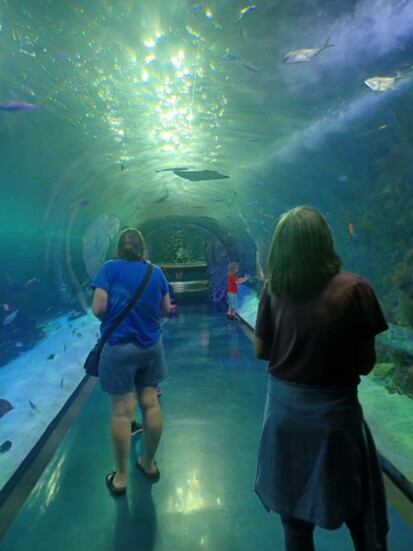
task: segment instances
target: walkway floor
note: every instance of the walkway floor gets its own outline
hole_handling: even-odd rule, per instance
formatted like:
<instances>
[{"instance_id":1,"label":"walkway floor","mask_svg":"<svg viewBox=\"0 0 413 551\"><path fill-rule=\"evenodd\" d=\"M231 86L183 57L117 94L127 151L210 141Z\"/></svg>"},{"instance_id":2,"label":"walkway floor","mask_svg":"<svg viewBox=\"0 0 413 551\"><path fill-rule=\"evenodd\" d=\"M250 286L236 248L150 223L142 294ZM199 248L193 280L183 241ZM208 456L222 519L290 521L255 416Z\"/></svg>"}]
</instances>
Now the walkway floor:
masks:
<instances>
[{"instance_id":1,"label":"walkway floor","mask_svg":"<svg viewBox=\"0 0 413 551\"><path fill-rule=\"evenodd\" d=\"M197 307L184 305L176 316L164 325L164 340L169 376L162 386L161 404L164 416L164 431L157 456L161 477L159 483L153 485L134 468L134 460L141 451L141 436L133 437L127 495L116 499L110 496L105 485L105 476L113 467L108 439L109 403L97 384L0 544L0 551L150 551L278 551L284 548L278 516L265 512L253 490L257 453L266 389L265 364L254 359L251 342L238 322L228 321L222 311L203 305ZM413 533L389 505L391 528L389 540L390 551L413 551ZM316 530L316 551L353 551L346 528L335 531Z\"/></svg>"}]
</instances>

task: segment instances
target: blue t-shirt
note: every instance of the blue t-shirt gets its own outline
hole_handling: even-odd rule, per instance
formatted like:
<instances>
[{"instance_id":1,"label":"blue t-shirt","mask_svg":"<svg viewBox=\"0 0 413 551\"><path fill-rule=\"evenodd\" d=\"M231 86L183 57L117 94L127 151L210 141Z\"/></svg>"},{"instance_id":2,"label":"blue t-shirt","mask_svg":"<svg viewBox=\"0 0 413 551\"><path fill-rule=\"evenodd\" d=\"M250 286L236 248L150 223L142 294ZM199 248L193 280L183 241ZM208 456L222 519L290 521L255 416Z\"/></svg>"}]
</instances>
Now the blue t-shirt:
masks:
<instances>
[{"instance_id":1,"label":"blue t-shirt","mask_svg":"<svg viewBox=\"0 0 413 551\"><path fill-rule=\"evenodd\" d=\"M134 342L141 346L149 346L154 344L159 340L161 331L161 300L168 292L168 283L161 269L153 264L153 270L149 280L143 292L132 310L116 329L109 339L109 344L115 344L121 342ZM92 282L92 288L101 288L109 293L107 312L100 328L102 335L109 328L115 318L121 313L133 296L144 277L148 264L144 261L134 261L122 259L117 259L105 262Z\"/></svg>"}]
</instances>

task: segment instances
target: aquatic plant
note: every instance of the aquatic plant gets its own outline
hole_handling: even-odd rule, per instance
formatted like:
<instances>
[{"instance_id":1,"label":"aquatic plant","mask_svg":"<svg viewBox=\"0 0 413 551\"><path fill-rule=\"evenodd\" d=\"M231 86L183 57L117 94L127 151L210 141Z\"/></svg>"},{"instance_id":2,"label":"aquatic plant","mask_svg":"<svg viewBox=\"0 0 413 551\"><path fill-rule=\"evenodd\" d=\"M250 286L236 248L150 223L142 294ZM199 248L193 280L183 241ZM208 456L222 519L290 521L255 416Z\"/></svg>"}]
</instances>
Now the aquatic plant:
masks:
<instances>
[{"instance_id":1,"label":"aquatic plant","mask_svg":"<svg viewBox=\"0 0 413 551\"><path fill-rule=\"evenodd\" d=\"M410 375L410 370L413 364L413 358L411 354L405 350L400 349L377 342L376 349L378 361L370 375L369 378L382 385L391 394L396 394L405 395L413 399L413 382Z\"/></svg>"},{"instance_id":2,"label":"aquatic plant","mask_svg":"<svg viewBox=\"0 0 413 551\"><path fill-rule=\"evenodd\" d=\"M391 314L395 322L400 324L409 326L413 325L413 249L409 249L405 254L402 261L396 265L393 271L384 278L384 284L388 286L393 287L396 292L396 298L397 302Z\"/></svg>"}]
</instances>

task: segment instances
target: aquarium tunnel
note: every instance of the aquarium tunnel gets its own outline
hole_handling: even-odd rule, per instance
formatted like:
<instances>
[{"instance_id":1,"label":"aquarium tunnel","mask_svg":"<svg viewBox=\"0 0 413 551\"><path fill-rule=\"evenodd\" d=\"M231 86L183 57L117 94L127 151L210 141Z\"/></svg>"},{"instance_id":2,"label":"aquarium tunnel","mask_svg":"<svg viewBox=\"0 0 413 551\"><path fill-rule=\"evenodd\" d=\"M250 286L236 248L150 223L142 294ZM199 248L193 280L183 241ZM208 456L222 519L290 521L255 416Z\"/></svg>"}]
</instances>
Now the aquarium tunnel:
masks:
<instances>
[{"instance_id":1,"label":"aquarium tunnel","mask_svg":"<svg viewBox=\"0 0 413 551\"><path fill-rule=\"evenodd\" d=\"M361 274L372 283L390 327L376 339L377 363L359 386L360 401L377 443L385 476L390 524L389 551L413 550L413 2L409 0L268 0L246 1L112 0L0 0L0 551L41 550L244 551L282 548L282 529L276 514L267 516L253 490L266 387L266 363L256 360L251 347L258 302L266 276L266 261L277 220L284 211L299 205L313 205L327 218L345 271ZM133 471L127 500L118 505L108 493L103 479L112 462L107 431L111 411L97 379L85 377L82 363L99 335L99 321L91 314L92 280L104 262L114 257L120 231L128 227L138 228L145 238L147 259L163 268L176 293L177 313L165 319L162 328L168 372L160 399L164 417L164 431L157 458L163 475L159 485L148 486ZM227 321L226 295L229 262L239 263L239 275L250 274L250 279L239 287L238 320ZM347 551L353 547L344 527L337 532L318 531L316 549ZM141 436L133 439L133 453L141 448Z\"/></svg>"}]
</instances>

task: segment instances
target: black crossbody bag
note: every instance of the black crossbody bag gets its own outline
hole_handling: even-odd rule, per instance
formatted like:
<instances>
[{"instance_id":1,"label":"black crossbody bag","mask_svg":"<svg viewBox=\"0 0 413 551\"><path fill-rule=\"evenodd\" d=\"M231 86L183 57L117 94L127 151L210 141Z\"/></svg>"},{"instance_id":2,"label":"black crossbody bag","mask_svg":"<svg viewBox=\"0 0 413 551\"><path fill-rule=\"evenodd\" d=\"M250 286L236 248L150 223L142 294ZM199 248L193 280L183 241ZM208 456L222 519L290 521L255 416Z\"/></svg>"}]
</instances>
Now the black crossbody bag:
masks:
<instances>
[{"instance_id":1,"label":"black crossbody bag","mask_svg":"<svg viewBox=\"0 0 413 551\"><path fill-rule=\"evenodd\" d=\"M101 352L105 343L110 337L115 330L126 317L138 300L144 289L149 279L153 269L152 264L148 263L145 275L134 295L125 308L113 322L111 326L106 331L98 340L94 347L89 353L84 363L84 369L87 375L98 377L99 375L99 363Z\"/></svg>"}]
</instances>

